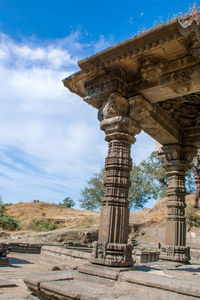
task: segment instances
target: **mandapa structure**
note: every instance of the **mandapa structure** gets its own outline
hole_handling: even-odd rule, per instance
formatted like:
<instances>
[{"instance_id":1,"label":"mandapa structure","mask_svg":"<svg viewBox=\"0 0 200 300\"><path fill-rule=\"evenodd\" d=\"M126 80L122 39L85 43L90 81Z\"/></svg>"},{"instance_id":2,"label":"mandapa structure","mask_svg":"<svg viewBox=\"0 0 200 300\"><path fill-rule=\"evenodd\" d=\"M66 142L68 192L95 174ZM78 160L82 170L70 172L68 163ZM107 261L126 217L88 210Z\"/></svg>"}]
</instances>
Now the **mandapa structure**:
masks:
<instances>
[{"instance_id":1,"label":"mandapa structure","mask_svg":"<svg viewBox=\"0 0 200 300\"><path fill-rule=\"evenodd\" d=\"M80 71L63 80L64 85L72 92L83 98L85 102L97 109L101 128L105 133L109 147L105 165L106 174L105 185L105 196L102 203L99 236L98 241L94 246L91 262L103 265L125 267L132 265L132 246L127 244L129 219L128 196L128 191L130 184L129 176L131 168L130 147L135 141L135 137L142 129L160 144L158 154L168 175L168 187L167 191L168 201L168 215L166 225L166 242L162 247L161 258L181 262L188 262L190 258L189 249L186 245L185 198L185 173L196 153L196 149L200 147L200 14L194 11L180 19L174 19L111 47L79 62Z\"/></svg>"}]
</instances>

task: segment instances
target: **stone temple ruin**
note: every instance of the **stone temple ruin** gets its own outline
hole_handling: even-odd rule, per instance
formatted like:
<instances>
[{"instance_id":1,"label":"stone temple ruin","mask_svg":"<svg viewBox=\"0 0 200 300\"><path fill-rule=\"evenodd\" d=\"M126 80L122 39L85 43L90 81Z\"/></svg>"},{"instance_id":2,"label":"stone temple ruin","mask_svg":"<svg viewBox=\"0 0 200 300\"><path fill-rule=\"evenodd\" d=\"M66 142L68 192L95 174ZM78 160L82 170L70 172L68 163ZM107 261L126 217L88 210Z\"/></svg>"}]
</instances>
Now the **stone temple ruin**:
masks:
<instances>
[{"instance_id":1,"label":"stone temple ruin","mask_svg":"<svg viewBox=\"0 0 200 300\"><path fill-rule=\"evenodd\" d=\"M200 297L199 281L175 280L173 278L149 274L132 267L134 263L132 257L132 245L128 244L129 209L128 194L130 183L129 177L132 164L130 154L131 145L135 142L135 136L143 130L158 142L158 154L167 172L168 180L167 194L168 198L168 213L166 225L166 235L165 244L161 246L160 258L165 262L172 261L170 267L174 263L187 263L190 259L190 250L186 243L185 198L185 173L190 166L192 160L200 146L200 20L200 15L196 13L185 16L181 19L174 19L111 47L79 62L80 71L63 80L64 85L72 92L83 98L85 102L97 109L101 128L105 133L108 144L108 155L105 162L106 177L105 182L105 196L102 203L98 241L94 243L92 255L88 254L90 263L82 264L76 271L68 272L54 272L50 274L33 274L25 279L26 283L32 294L28 299L117 299L125 300L138 299L178 299L196 299ZM157 294L156 288L163 289L162 294ZM51 253L50 247L46 247L45 251ZM142 284L142 295L138 290ZM167 290L170 294L163 296ZM153 291L147 288L154 287Z\"/></svg>"},{"instance_id":2,"label":"stone temple ruin","mask_svg":"<svg viewBox=\"0 0 200 300\"><path fill-rule=\"evenodd\" d=\"M135 141L135 137L142 129L160 144L158 154L167 172L168 180L167 194L168 198L168 215L166 225L166 241L162 248L160 258L180 262L188 262L190 258L190 251L186 244L185 199L185 174L197 150L200 146L200 87L199 83L200 73L199 67L200 59L200 17L197 13L186 16L182 19L175 19L111 47L79 62L81 71L63 80L64 85L98 110L98 118L100 122L100 127L105 133L109 148L105 164L106 175L105 184L106 190L102 204L99 237L99 241L95 244L91 261L93 263L111 266L131 266L133 263L131 254L133 249L127 244L129 219L128 196L128 190L130 185L129 176L131 168L130 147Z\"/></svg>"}]
</instances>

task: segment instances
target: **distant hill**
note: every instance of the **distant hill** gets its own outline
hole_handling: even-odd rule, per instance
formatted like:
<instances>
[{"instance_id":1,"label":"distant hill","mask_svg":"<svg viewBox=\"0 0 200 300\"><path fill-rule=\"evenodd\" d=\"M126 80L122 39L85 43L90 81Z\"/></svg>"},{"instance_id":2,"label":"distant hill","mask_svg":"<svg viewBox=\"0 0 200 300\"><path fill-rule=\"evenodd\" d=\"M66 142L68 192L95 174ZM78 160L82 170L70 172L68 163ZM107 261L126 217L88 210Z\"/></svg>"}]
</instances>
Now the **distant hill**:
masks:
<instances>
[{"instance_id":1,"label":"distant hill","mask_svg":"<svg viewBox=\"0 0 200 300\"><path fill-rule=\"evenodd\" d=\"M20 221L20 225L22 230L28 230L33 219L41 219L48 218L55 219L59 223L63 223L63 227L66 227L71 229L76 228L87 228L99 223L99 214L98 212L83 210L79 210L70 208L66 208L59 205L40 201L36 202L28 202L30 203L22 202L15 204L6 207L6 214L14 217Z\"/></svg>"},{"instance_id":2,"label":"distant hill","mask_svg":"<svg viewBox=\"0 0 200 300\"><path fill-rule=\"evenodd\" d=\"M144 209L138 212L132 212L130 215L130 224L136 224L142 226L148 226L154 224L159 224L165 222L167 215L167 197L161 199L150 209ZM186 198L186 204L190 204L188 203L194 204L194 194L190 195L187 195ZM195 213L200 216L200 212L199 210Z\"/></svg>"},{"instance_id":3,"label":"distant hill","mask_svg":"<svg viewBox=\"0 0 200 300\"><path fill-rule=\"evenodd\" d=\"M28 230L32 219L50 218L63 222L63 227L67 227L67 229L74 229L89 228L94 226L98 226L99 222L99 217L100 213L92 211L84 210L80 210L69 208L65 208L59 205L40 201L38 202L34 202L28 203L22 202L7 207L6 212L9 215L14 217L20 221L21 227L24 230ZM148 226L152 224L157 224L165 222L167 214L167 198L165 197L157 202L151 209L144 209L140 211L136 212L131 212L130 217L130 224L137 224L140 226ZM185 197L187 203L194 203L194 195L189 195ZM200 217L200 213L198 210L197 215L198 213Z\"/></svg>"}]
</instances>

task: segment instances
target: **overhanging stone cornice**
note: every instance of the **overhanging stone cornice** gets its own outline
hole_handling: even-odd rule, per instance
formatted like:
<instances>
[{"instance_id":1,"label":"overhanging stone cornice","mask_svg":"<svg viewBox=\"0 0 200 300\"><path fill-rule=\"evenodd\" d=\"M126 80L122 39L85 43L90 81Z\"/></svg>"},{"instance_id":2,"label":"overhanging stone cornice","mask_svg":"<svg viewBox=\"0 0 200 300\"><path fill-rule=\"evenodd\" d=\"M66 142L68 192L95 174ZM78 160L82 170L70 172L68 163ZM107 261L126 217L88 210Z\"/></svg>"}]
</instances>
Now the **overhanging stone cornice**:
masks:
<instances>
[{"instance_id":1,"label":"overhanging stone cornice","mask_svg":"<svg viewBox=\"0 0 200 300\"><path fill-rule=\"evenodd\" d=\"M173 20L146 31L96 54L88 58L81 60L79 64L81 71L63 80L64 85L73 92L84 98L88 95L84 85L93 78L114 68L122 68L129 75L140 75L140 83L137 87L137 93L142 94L150 100L154 102L164 100L167 91L171 97L177 97L176 93L191 93L182 89L182 87L177 86L174 92L174 79L181 76L176 74L181 70L198 65L200 61L200 53L199 30L200 26L196 20L191 19L190 22L180 21L178 18ZM153 76L149 82L148 75L145 79L146 73L143 66L149 58L158 62L153 64ZM158 85L160 88L160 92L157 92L154 98L151 95L157 90L153 90L149 87ZM200 91L199 87L196 85L192 87L192 93ZM168 87L168 78L171 80Z\"/></svg>"}]
</instances>

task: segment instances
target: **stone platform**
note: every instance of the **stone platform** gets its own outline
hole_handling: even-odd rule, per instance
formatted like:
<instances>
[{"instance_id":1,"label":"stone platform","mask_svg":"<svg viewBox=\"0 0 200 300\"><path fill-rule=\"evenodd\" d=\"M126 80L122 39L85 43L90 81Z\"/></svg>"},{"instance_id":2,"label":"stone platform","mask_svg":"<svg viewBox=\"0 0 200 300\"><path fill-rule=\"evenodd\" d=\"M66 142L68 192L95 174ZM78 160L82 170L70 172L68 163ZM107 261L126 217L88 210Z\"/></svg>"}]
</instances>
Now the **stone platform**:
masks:
<instances>
[{"instance_id":1,"label":"stone platform","mask_svg":"<svg viewBox=\"0 0 200 300\"><path fill-rule=\"evenodd\" d=\"M155 300L188 300L200 298L200 265L184 265L171 262L165 262L159 261L157 262L137 265L131 268L114 268L94 265L89 263L80 266L78 270L74 271L66 271L46 272L45 274L37 273L30 275L24 280L31 293L26 299L38 299L47 300L52 299L61 300L70 299L107 300L111 299L126 300L138 300L142 299Z\"/></svg>"}]
</instances>

